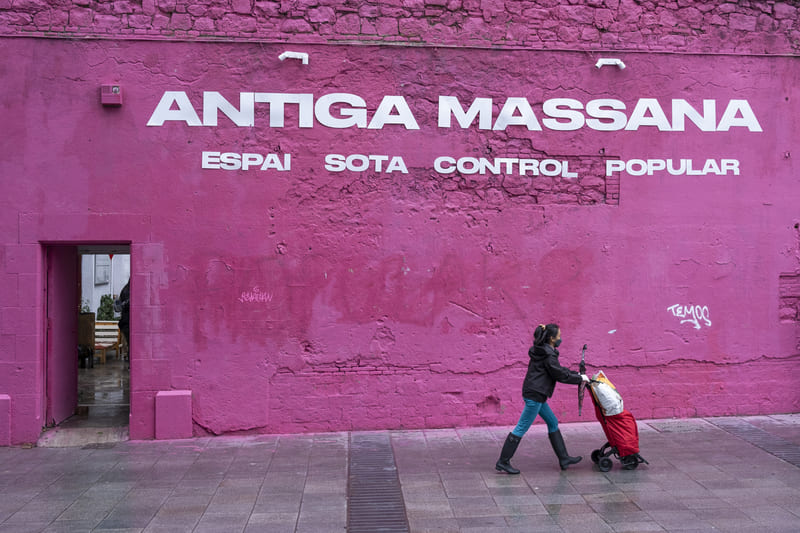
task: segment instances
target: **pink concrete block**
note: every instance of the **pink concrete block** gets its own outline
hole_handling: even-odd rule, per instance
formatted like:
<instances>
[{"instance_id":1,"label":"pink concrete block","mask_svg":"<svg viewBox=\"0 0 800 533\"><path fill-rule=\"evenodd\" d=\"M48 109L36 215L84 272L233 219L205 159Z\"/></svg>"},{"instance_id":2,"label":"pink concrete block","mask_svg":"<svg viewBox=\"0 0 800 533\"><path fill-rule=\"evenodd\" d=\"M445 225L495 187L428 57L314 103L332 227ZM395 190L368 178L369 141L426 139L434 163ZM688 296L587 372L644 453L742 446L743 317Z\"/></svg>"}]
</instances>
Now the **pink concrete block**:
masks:
<instances>
[{"instance_id":1,"label":"pink concrete block","mask_svg":"<svg viewBox=\"0 0 800 533\"><path fill-rule=\"evenodd\" d=\"M12 334L2 334L0 337L0 359L10 361L15 359L16 351L16 336Z\"/></svg>"},{"instance_id":2,"label":"pink concrete block","mask_svg":"<svg viewBox=\"0 0 800 533\"><path fill-rule=\"evenodd\" d=\"M9 395L5 394L0 394L0 446L9 446L11 442L10 422L11 418L11 399Z\"/></svg>"},{"instance_id":3,"label":"pink concrete block","mask_svg":"<svg viewBox=\"0 0 800 533\"><path fill-rule=\"evenodd\" d=\"M13 418L10 422L11 430L11 444L14 445L28 443L35 443L40 436L44 422L43 415L43 404L44 396L39 385L29 393L15 392L9 389L10 394L13 398L12 410Z\"/></svg>"},{"instance_id":4,"label":"pink concrete block","mask_svg":"<svg viewBox=\"0 0 800 533\"><path fill-rule=\"evenodd\" d=\"M171 362L165 359L157 360L148 359L143 361L136 360L136 364L131 365L131 379L138 382L151 384L154 389L168 389L173 386L170 380L171 372Z\"/></svg>"},{"instance_id":5,"label":"pink concrete block","mask_svg":"<svg viewBox=\"0 0 800 533\"><path fill-rule=\"evenodd\" d=\"M149 244L132 245L132 253L136 255L136 267L148 272L160 269L164 262L164 245L159 243L157 244L147 243Z\"/></svg>"},{"instance_id":6,"label":"pink concrete block","mask_svg":"<svg viewBox=\"0 0 800 533\"><path fill-rule=\"evenodd\" d=\"M143 273L136 273L132 275L132 297L139 303L144 306L154 304L158 304L158 292L151 284L151 278L152 274L148 271Z\"/></svg>"},{"instance_id":7,"label":"pink concrete block","mask_svg":"<svg viewBox=\"0 0 800 533\"><path fill-rule=\"evenodd\" d=\"M15 308L10 307L0 309L0 333L5 334L34 334L40 310L34 308L29 308L17 307Z\"/></svg>"},{"instance_id":8,"label":"pink concrete block","mask_svg":"<svg viewBox=\"0 0 800 533\"><path fill-rule=\"evenodd\" d=\"M163 306L139 306L135 317L137 321L136 324L137 331L150 334L153 333L160 333L165 331L165 322L163 314L164 310Z\"/></svg>"},{"instance_id":9,"label":"pink concrete block","mask_svg":"<svg viewBox=\"0 0 800 533\"><path fill-rule=\"evenodd\" d=\"M37 244L25 244L23 245L9 245L6 247L5 268L6 272L11 273L26 273L37 272L41 255L41 247Z\"/></svg>"},{"instance_id":10,"label":"pink concrete block","mask_svg":"<svg viewBox=\"0 0 800 533\"><path fill-rule=\"evenodd\" d=\"M102 241L141 241L149 239L150 233L150 217L146 215L120 215L116 214L80 215L45 215L38 213L27 213L20 216L20 241L26 243L34 243L41 240L69 242L93 240ZM15 272L35 272L36 270L25 270L18 267ZM39 249L39 244L27 244L30 246ZM22 266L29 266L30 258ZM24 250L29 256L34 251Z\"/></svg>"},{"instance_id":11,"label":"pink concrete block","mask_svg":"<svg viewBox=\"0 0 800 533\"><path fill-rule=\"evenodd\" d=\"M175 439L192 437L192 417L191 390L174 390L172 391L161 391L156 394L156 424L155 439Z\"/></svg>"},{"instance_id":12,"label":"pink concrete block","mask_svg":"<svg viewBox=\"0 0 800 533\"><path fill-rule=\"evenodd\" d=\"M32 335L15 335L15 345L13 352L9 352L14 356L10 360L14 360L18 362L33 363L37 363L37 372L39 368L38 364L41 357L41 342L44 340L42 336Z\"/></svg>"},{"instance_id":13,"label":"pink concrete block","mask_svg":"<svg viewBox=\"0 0 800 533\"><path fill-rule=\"evenodd\" d=\"M132 381L131 400L131 411L129 431L131 440L155 439L155 392L150 390L139 391L134 388Z\"/></svg>"},{"instance_id":14,"label":"pink concrete block","mask_svg":"<svg viewBox=\"0 0 800 533\"><path fill-rule=\"evenodd\" d=\"M40 273L24 273L18 275L18 304L7 303L8 306L18 305L21 307L40 307L43 293L42 288L42 278Z\"/></svg>"},{"instance_id":15,"label":"pink concrete block","mask_svg":"<svg viewBox=\"0 0 800 533\"><path fill-rule=\"evenodd\" d=\"M18 274L1 273L0 276L0 297L4 303L4 307L14 307L18 306L19 297Z\"/></svg>"}]
</instances>

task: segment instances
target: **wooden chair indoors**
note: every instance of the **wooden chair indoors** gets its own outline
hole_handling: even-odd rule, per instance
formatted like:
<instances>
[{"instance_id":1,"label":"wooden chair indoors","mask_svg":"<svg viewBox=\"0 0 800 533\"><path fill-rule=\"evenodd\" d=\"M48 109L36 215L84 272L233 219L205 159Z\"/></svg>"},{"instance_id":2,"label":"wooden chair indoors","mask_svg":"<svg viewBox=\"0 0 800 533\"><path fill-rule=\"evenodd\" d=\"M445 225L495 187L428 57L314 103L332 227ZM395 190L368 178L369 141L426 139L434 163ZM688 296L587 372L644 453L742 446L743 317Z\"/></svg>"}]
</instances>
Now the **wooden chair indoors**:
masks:
<instances>
[{"instance_id":1,"label":"wooden chair indoors","mask_svg":"<svg viewBox=\"0 0 800 533\"><path fill-rule=\"evenodd\" d=\"M95 321L95 336L94 345L95 355L99 357L101 363L106 364L107 351L115 350L118 356L120 352L120 343L122 335L119 329L117 321Z\"/></svg>"}]
</instances>

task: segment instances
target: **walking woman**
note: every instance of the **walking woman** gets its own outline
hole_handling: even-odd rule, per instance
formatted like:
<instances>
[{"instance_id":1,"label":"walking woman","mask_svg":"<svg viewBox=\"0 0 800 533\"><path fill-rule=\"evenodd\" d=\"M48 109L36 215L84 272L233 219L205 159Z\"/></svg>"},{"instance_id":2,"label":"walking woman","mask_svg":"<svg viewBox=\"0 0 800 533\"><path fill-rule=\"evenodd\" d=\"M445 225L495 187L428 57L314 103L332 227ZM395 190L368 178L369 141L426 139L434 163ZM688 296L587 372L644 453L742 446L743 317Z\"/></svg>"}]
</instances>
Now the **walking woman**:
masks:
<instances>
[{"instance_id":1,"label":"walking woman","mask_svg":"<svg viewBox=\"0 0 800 533\"><path fill-rule=\"evenodd\" d=\"M549 440L559 461L560 468L564 470L570 465L580 462L582 457L572 457L568 455L558 424L557 418L547 403L548 398L552 397L556 382L578 385L583 381L588 382L589 377L561 366L558 359L559 355L557 348L561 342L561 332L558 324L540 324L534 332L534 345L527 351L530 359L523 385L523 396L525 407L516 426L507 437L496 465L496 470L518 475L520 471L509 463L521 440L532 424L536 416L540 415L547 425Z\"/></svg>"}]
</instances>

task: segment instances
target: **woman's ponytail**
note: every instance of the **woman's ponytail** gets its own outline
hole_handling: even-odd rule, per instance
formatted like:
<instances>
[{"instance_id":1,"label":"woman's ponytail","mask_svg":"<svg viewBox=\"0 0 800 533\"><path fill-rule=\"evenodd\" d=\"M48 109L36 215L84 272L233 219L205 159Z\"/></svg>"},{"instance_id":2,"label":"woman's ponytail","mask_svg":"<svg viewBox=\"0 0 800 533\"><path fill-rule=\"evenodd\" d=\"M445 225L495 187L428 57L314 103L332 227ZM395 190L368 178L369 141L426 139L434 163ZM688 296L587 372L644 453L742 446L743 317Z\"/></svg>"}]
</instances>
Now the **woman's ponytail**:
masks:
<instances>
[{"instance_id":1,"label":"woman's ponytail","mask_svg":"<svg viewBox=\"0 0 800 533\"><path fill-rule=\"evenodd\" d=\"M558 336L559 326L551 323L546 325L542 324L538 325L534 332L534 346L541 346L545 344L549 344L550 340Z\"/></svg>"}]
</instances>

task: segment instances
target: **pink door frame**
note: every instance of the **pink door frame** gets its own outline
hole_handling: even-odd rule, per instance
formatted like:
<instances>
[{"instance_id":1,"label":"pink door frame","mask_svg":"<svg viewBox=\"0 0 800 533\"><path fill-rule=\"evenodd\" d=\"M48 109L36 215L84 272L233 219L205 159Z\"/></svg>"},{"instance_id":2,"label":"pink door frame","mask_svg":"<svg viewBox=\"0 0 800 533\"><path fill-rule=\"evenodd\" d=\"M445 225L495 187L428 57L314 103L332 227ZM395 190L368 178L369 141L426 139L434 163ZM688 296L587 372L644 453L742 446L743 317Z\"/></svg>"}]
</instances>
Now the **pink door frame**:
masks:
<instances>
[{"instance_id":1,"label":"pink door frame","mask_svg":"<svg viewBox=\"0 0 800 533\"><path fill-rule=\"evenodd\" d=\"M20 378L12 382L7 395L11 401L9 432L9 443L14 444L36 442L45 424L46 414L46 306L47 260L45 252L49 246L73 246L84 245L123 244L130 249L131 269L137 279L131 281L132 299L137 303L131 315L131 346L135 347L131 352L131 415L130 419L131 439L153 438L155 433L155 392L148 387L149 380L135 373L149 370L150 364L138 365L137 361L151 359L152 348L146 338L154 333L163 336L164 327L158 291L151 291L151 278L155 278L159 287L165 283L163 244L153 242L151 217L147 215L112 214L61 214L21 213L19 217L19 243L6 246L7 253L13 253L18 277L17 291L30 303L28 307L22 307L14 333L21 350L15 356L22 368L27 370Z\"/></svg>"}]
</instances>

